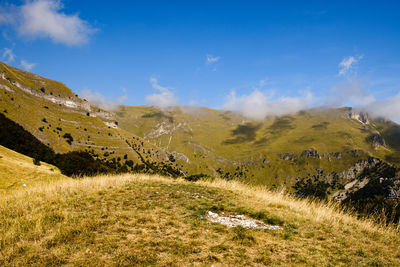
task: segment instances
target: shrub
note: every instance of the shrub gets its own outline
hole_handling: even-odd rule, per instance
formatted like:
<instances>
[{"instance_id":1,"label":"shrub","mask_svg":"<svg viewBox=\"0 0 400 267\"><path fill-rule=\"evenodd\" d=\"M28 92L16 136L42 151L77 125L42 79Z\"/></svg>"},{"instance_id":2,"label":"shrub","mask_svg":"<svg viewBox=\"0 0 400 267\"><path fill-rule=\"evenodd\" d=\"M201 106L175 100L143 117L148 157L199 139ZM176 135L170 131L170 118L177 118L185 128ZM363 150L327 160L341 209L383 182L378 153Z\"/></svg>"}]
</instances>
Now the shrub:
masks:
<instances>
[{"instance_id":1,"label":"shrub","mask_svg":"<svg viewBox=\"0 0 400 267\"><path fill-rule=\"evenodd\" d=\"M202 173L200 174L196 174L185 177L183 178L186 180L195 182L201 180L201 179L205 179L210 178L210 176Z\"/></svg>"},{"instance_id":2,"label":"shrub","mask_svg":"<svg viewBox=\"0 0 400 267\"><path fill-rule=\"evenodd\" d=\"M67 143L70 145L71 145L74 139L73 138L70 133L66 133L62 136L65 140L66 138Z\"/></svg>"},{"instance_id":3,"label":"shrub","mask_svg":"<svg viewBox=\"0 0 400 267\"><path fill-rule=\"evenodd\" d=\"M56 165L60 169L63 174L70 176L91 176L103 173L109 173L113 172L111 169L105 166L100 162L95 160L88 152L77 151L73 151L63 154L58 154L55 159Z\"/></svg>"},{"instance_id":4,"label":"shrub","mask_svg":"<svg viewBox=\"0 0 400 267\"><path fill-rule=\"evenodd\" d=\"M317 175L313 175L307 179L303 178L297 181L293 187L295 190L295 195L298 197L303 198L310 197L317 198L321 200L322 200L326 199L329 193L328 189L331 187L331 184L327 183L323 180L323 173L318 173Z\"/></svg>"},{"instance_id":5,"label":"shrub","mask_svg":"<svg viewBox=\"0 0 400 267\"><path fill-rule=\"evenodd\" d=\"M36 158L33 158L33 164L39 166L41 165L40 160Z\"/></svg>"}]
</instances>

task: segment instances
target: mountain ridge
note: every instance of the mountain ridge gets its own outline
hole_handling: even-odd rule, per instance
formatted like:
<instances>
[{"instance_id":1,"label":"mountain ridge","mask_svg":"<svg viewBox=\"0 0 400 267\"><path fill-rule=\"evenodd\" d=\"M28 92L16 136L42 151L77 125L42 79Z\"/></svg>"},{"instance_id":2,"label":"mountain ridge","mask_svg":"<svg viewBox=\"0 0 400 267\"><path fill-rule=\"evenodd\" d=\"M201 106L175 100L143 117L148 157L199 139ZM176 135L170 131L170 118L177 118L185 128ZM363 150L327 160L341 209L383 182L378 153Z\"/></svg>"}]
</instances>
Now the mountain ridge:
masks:
<instances>
[{"instance_id":1,"label":"mountain ridge","mask_svg":"<svg viewBox=\"0 0 400 267\"><path fill-rule=\"evenodd\" d=\"M117 161L132 160L136 165L151 166L159 164L178 170L183 175L204 175L215 176L227 179L237 179L247 183L262 184L275 188L284 185L290 190L298 179L317 174L322 169L326 174L341 173L351 168L360 161L375 157L396 165L400 163L400 126L392 122L381 119L371 119L364 113L349 108L331 109L311 109L281 116L268 116L263 120L251 120L236 112L197 107L175 107L164 109L148 106L122 106L112 111L105 111L81 99L63 84L10 67L1 62L0 67L0 97L1 113L20 124L45 144L50 146L57 152L66 152L74 150L87 150L101 159L110 159Z\"/></svg>"}]
</instances>

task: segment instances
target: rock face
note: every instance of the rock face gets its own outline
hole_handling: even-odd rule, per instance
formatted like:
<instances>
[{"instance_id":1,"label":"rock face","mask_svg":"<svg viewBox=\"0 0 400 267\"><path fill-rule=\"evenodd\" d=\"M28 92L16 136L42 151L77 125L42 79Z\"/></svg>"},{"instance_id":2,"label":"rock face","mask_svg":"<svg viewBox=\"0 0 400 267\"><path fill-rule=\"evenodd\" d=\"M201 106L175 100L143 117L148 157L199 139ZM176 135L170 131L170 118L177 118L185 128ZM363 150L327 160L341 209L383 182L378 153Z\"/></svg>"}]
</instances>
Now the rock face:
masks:
<instances>
[{"instance_id":1,"label":"rock face","mask_svg":"<svg viewBox=\"0 0 400 267\"><path fill-rule=\"evenodd\" d=\"M288 160L292 161L296 159L298 157L294 154L288 153L285 153L284 157L283 155L283 160L289 161Z\"/></svg>"},{"instance_id":2,"label":"rock face","mask_svg":"<svg viewBox=\"0 0 400 267\"><path fill-rule=\"evenodd\" d=\"M321 158L321 157L318 152L317 150L313 149L310 149L306 150L301 153L301 157L312 158Z\"/></svg>"},{"instance_id":3,"label":"rock face","mask_svg":"<svg viewBox=\"0 0 400 267\"><path fill-rule=\"evenodd\" d=\"M68 108L72 113L72 110L80 110L82 114L91 113L90 116L95 117L100 117L106 119L113 119L113 115L109 112L98 110L92 106L89 103L75 99L71 99L63 97L55 96L46 94L42 92L21 84L17 81L14 80L7 77L5 73L0 73L0 78L21 90L22 91L28 94L51 102L58 105L62 105ZM1 84L0 88L12 92L15 91L5 84Z\"/></svg>"},{"instance_id":4,"label":"rock face","mask_svg":"<svg viewBox=\"0 0 400 267\"><path fill-rule=\"evenodd\" d=\"M383 195L388 198L400 198L400 182L398 169L376 158L371 157L367 160L360 161L347 170L338 174L338 176L348 181L344 186L343 190L336 192L332 197L340 202L356 194L360 195L364 197L373 194Z\"/></svg>"},{"instance_id":5,"label":"rock face","mask_svg":"<svg viewBox=\"0 0 400 267\"><path fill-rule=\"evenodd\" d=\"M270 160L266 158L263 159L263 164L267 164L266 165L270 164Z\"/></svg>"},{"instance_id":6,"label":"rock face","mask_svg":"<svg viewBox=\"0 0 400 267\"><path fill-rule=\"evenodd\" d=\"M367 160L360 161L357 163L352 167L340 173L339 172L339 176L347 180L352 180L354 179L366 169L369 169L374 167L380 162L378 159L374 158L370 158Z\"/></svg>"},{"instance_id":7,"label":"rock face","mask_svg":"<svg viewBox=\"0 0 400 267\"><path fill-rule=\"evenodd\" d=\"M367 136L367 141L371 143L374 148L374 149L378 149L381 146L386 147L386 143L383 137L379 134L373 134L368 137Z\"/></svg>"},{"instance_id":8,"label":"rock face","mask_svg":"<svg viewBox=\"0 0 400 267\"><path fill-rule=\"evenodd\" d=\"M389 188L388 197L389 198L400 198L400 180L396 180L394 183L394 186Z\"/></svg>"},{"instance_id":9,"label":"rock face","mask_svg":"<svg viewBox=\"0 0 400 267\"><path fill-rule=\"evenodd\" d=\"M357 120L363 124L369 124L368 114L364 112L354 112L351 108L348 112L348 116L352 119L353 119Z\"/></svg>"}]
</instances>

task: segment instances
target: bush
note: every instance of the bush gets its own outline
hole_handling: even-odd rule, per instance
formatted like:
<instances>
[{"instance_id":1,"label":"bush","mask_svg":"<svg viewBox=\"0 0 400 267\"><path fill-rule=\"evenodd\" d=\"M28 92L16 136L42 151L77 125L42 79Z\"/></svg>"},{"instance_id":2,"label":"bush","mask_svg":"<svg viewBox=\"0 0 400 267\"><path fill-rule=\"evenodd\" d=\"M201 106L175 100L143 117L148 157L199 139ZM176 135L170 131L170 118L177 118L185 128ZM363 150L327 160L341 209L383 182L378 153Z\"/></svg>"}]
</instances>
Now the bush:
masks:
<instances>
[{"instance_id":1,"label":"bush","mask_svg":"<svg viewBox=\"0 0 400 267\"><path fill-rule=\"evenodd\" d=\"M36 158L33 158L33 164L39 166L41 165L40 160Z\"/></svg>"},{"instance_id":2,"label":"bush","mask_svg":"<svg viewBox=\"0 0 400 267\"><path fill-rule=\"evenodd\" d=\"M60 169L62 173L68 176L91 176L99 174L109 173L113 172L113 170L105 166L100 162L95 160L88 152L77 151L73 151L63 154L57 154L55 162L56 166Z\"/></svg>"},{"instance_id":3,"label":"bush","mask_svg":"<svg viewBox=\"0 0 400 267\"><path fill-rule=\"evenodd\" d=\"M208 175L204 174L200 173L202 174L196 174L185 177L183 178L188 181L192 181L195 182L200 180L203 179L212 178Z\"/></svg>"},{"instance_id":4,"label":"bush","mask_svg":"<svg viewBox=\"0 0 400 267\"><path fill-rule=\"evenodd\" d=\"M74 139L73 138L70 133L66 133L62 136L65 140L66 138L67 143L70 145L71 145Z\"/></svg>"},{"instance_id":5,"label":"bush","mask_svg":"<svg viewBox=\"0 0 400 267\"><path fill-rule=\"evenodd\" d=\"M297 181L293 187L295 190L295 195L298 197L303 198L310 197L317 198L321 200L326 199L328 195L328 190L331 185L330 184L318 179L315 175L311 178L305 179L304 178Z\"/></svg>"}]
</instances>

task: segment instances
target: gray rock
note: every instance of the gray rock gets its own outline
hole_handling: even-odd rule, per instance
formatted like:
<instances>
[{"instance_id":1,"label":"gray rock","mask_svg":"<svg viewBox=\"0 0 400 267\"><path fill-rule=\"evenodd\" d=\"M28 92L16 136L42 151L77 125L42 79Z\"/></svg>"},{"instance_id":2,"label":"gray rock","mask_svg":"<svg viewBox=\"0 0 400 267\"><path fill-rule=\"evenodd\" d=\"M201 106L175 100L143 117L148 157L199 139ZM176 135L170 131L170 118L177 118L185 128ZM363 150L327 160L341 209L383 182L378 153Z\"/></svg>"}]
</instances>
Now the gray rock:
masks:
<instances>
[{"instance_id":1,"label":"gray rock","mask_svg":"<svg viewBox=\"0 0 400 267\"><path fill-rule=\"evenodd\" d=\"M320 160L321 156L319 154L317 150L313 149L309 149L307 150L306 150L301 153L301 157L312 158L319 158Z\"/></svg>"}]
</instances>

